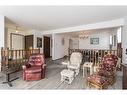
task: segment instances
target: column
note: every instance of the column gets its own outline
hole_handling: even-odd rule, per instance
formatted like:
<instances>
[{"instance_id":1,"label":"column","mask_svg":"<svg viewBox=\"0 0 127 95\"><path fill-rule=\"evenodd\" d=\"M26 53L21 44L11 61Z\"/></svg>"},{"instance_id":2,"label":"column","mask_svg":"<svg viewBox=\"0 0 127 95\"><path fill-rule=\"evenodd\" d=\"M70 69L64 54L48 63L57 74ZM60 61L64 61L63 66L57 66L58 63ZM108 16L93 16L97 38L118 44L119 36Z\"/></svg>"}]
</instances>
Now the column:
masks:
<instances>
[{"instance_id":1,"label":"column","mask_svg":"<svg viewBox=\"0 0 127 95\"><path fill-rule=\"evenodd\" d=\"M122 58L123 56L122 60L122 63L127 63L127 56L126 52L127 46L127 17L125 17L124 20L124 24L122 34L122 45L123 51Z\"/></svg>"},{"instance_id":2,"label":"column","mask_svg":"<svg viewBox=\"0 0 127 95\"><path fill-rule=\"evenodd\" d=\"M1 47L4 47L5 39L5 34L4 36L5 30L4 32L5 28L5 27L4 23L5 25L4 21L4 16L0 15L0 72L1 70Z\"/></svg>"}]
</instances>

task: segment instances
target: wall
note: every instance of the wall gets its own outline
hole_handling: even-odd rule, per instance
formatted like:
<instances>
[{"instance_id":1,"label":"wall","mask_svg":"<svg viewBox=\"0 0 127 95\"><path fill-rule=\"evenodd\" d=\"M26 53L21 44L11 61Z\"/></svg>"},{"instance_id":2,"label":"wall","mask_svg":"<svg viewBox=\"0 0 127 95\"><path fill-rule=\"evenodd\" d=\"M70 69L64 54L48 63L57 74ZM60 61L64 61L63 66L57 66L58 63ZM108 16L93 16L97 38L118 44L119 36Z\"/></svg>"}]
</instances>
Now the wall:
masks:
<instances>
[{"instance_id":1,"label":"wall","mask_svg":"<svg viewBox=\"0 0 127 95\"><path fill-rule=\"evenodd\" d=\"M70 49L79 49L79 39L77 38L72 38L71 36L70 43Z\"/></svg>"},{"instance_id":2,"label":"wall","mask_svg":"<svg viewBox=\"0 0 127 95\"><path fill-rule=\"evenodd\" d=\"M53 42L52 46L53 44L52 51L52 59L54 60L64 57L66 55L68 55L69 41L69 37L67 35L61 34L53 34L52 37ZM64 44L62 44L62 40L64 39Z\"/></svg>"},{"instance_id":3,"label":"wall","mask_svg":"<svg viewBox=\"0 0 127 95\"><path fill-rule=\"evenodd\" d=\"M5 40L4 36L5 38L4 32L5 34L5 27L4 23L5 25L4 20L4 16L0 15L0 47L3 47L4 45L4 38Z\"/></svg>"},{"instance_id":4,"label":"wall","mask_svg":"<svg viewBox=\"0 0 127 95\"><path fill-rule=\"evenodd\" d=\"M33 30L27 31L21 31L20 29L18 33L16 33L16 30L11 28L6 28L6 35L7 33L6 38L7 42L6 40L6 46L10 48L10 37L11 33L20 34L25 36L26 35L34 35L34 46L32 47L37 48L37 37L41 37L42 39L42 48L40 48L40 52L43 53L43 39L42 35L39 35L41 34L37 31Z\"/></svg>"},{"instance_id":5,"label":"wall","mask_svg":"<svg viewBox=\"0 0 127 95\"><path fill-rule=\"evenodd\" d=\"M126 64L127 62L127 56L126 52L127 46L127 17L125 17L124 20L124 24L122 34L122 41L123 55L122 54L123 59L122 57L123 61L122 59L123 64Z\"/></svg>"},{"instance_id":6,"label":"wall","mask_svg":"<svg viewBox=\"0 0 127 95\"><path fill-rule=\"evenodd\" d=\"M109 49L109 34L106 30L106 32L97 32L90 35L89 36L88 38L84 39L79 39L79 49ZM99 44L97 45L90 44L90 38L99 38Z\"/></svg>"},{"instance_id":7,"label":"wall","mask_svg":"<svg viewBox=\"0 0 127 95\"><path fill-rule=\"evenodd\" d=\"M109 49L109 39L110 35L116 35L117 34L117 30L115 29L106 29L108 30L104 30L94 31L88 34L86 34L90 36L87 38L81 39L77 38L77 39L75 37L75 39L73 38L71 38L74 42L75 40L76 39L77 41L79 41L79 49ZM97 45L90 44L90 38L99 38L99 44ZM117 46L113 46L113 49L117 49ZM71 46L74 47L76 46Z\"/></svg>"},{"instance_id":8,"label":"wall","mask_svg":"<svg viewBox=\"0 0 127 95\"><path fill-rule=\"evenodd\" d=\"M4 36L5 32L5 29L4 16L0 15L0 49L2 46L3 48L5 44L4 39L5 41L5 34ZM1 70L1 50L0 52L0 72Z\"/></svg>"},{"instance_id":9,"label":"wall","mask_svg":"<svg viewBox=\"0 0 127 95\"><path fill-rule=\"evenodd\" d=\"M69 39L74 40L72 41L77 42L76 46L75 43L71 45L74 45L70 47L73 48L74 48L78 49L76 48L83 49L109 49L109 45L110 39L109 41L110 35L116 35L117 33L117 28L115 29L107 29L94 31L90 32L89 37L85 39L81 39L72 37L71 35L65 34L53 34L52 38L53 40L52 56L53 61L54 60L64 57L66 55L68 55L69 41ZM90 44L90 38L99 38L99 43L98 45L94 45ZM65 39L65 43L66 44L62 45L62 41L63 37ZM113 49L116 49L116 46L114 46Z\"/></svg>"}]
</instances>

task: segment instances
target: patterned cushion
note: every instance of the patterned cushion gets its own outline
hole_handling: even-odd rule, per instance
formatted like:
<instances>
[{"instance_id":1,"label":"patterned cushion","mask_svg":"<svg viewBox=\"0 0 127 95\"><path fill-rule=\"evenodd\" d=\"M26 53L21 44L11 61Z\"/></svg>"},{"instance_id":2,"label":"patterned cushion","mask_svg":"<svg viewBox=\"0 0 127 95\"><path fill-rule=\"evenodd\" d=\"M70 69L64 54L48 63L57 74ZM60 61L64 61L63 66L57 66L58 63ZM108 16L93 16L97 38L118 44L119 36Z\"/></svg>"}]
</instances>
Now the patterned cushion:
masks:
<instances>
[{"instance_id":1,"label":"patterned cushion","mask_svg":"<svg viewBox=\"0 0 127 95\"><path fill-rule=\"evenodd\" d=\"M97 73L98 75L107 77L111 77L115 75L114 72L110 71L103 70L99 70Z\"/></svg>"},{"instance_id":2,"label":"patterned cushion","mask_svg":"<svg viewBox=\"0 0 127 95\"><path fill-rule=\"evenodd\" d=\"M99 69L101 70L114 71L115 70L115 66L111 64L107 64L109 63L105 64L100 64Z\"/></svg>"},{"instance_id":3,"label":"patterned cushion","mask_svg":"<svg viewBox=\"0 0 127 95\"><path fill-rule=\"evenodd\" d=\"M106 63L116 65L118 60L118 57L112 54L108 54L104 56L103 61L104 64L108 64Z\"/></svg>"},{"instance_id":4,"label":"patterned cushion","mask_svg":"<svg viewBox=\"0 0 127 95\"><path fill-rule=\"evenodd\" d=\"M30 56L28 64L33 65L31 66L37 65L35 66L42 65L44 61L44 59L43 55L38 55L34 54Z\"/></svg>"},{"instance_id":5,"label":"patterned cushion","mask_svg":"<svg viewBox=\"0 0 127 95\"><path fill-rule=\"evenodd\" d=\"M110 54L106 54L108 55L105 55L103 59L102 64L99 65L99 71L106 71L111 72L111 73L115 71L116 69L117 62L118 60L117 56ZM104 73L106 72L102 72Z\"/></svg>"},{"instance_id":6,"label":"patterned cushion","mask_svg":"<svg viewBox=\"0 0 127 95\"><path fill-rule=\"evenodd\" d=\"M94 75L90 75L87 79L89 82L100 85L107 84L108 84L108 81L106 77L98 75L99 74L92 74Z\"/></svg>"}]
</instances>

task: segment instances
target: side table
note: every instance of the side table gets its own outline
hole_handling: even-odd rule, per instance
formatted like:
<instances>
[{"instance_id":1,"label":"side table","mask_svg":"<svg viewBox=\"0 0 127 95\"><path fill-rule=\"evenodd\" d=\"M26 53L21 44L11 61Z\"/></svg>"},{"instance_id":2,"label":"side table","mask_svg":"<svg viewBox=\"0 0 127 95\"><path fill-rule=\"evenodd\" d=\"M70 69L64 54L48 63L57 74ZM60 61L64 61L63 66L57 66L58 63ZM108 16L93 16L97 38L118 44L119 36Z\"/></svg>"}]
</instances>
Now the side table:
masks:
<instances>
[{"instance_id":1,"label":"side table","mask_svg":"<svg viewBox=\"0 0 127 95\"><path fill-rule=\"evenodd\" d=\"M85 68L89 69L90 70L90 74L94 73L93 72L93 63L91 62L85 62L83 65L83 78L85 73Z\"/></svg>"}]
</instances>

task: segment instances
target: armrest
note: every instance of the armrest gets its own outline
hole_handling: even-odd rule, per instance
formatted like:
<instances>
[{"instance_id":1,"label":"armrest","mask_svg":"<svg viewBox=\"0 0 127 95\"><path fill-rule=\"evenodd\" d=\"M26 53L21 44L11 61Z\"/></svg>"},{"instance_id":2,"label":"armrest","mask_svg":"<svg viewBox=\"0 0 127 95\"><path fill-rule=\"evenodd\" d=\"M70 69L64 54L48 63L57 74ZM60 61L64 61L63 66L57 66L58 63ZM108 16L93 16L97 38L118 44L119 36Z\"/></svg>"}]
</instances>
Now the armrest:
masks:
<instances>
[{"instance_id":1,"label":"armrest","mask_svg":"<svg viewBox=\"0 0 127 95\"><path fill-rule=\"evenodd\" d=\"M46 65L47 64L42 65L45 67Z\"/></svg>"},{"instance_id":2,"label":"armrest","mask_svg":"<svg viewBox=\"0 0 127 95\"><path fill-rule=\"evenodd\" d=\"M44 64L43 63L42 68L45 68L46 66L46 64Z\"/></svg>"},{"instance_id":3,"label":"armrest","mask_svg":"<svg viewBox=\"0 0 127 95\"><path fill-rule=\"evenodd\" d=\"M27 65L23 65L22 68L25 69L31 67L31 65L29 64L25 64Z\"/></svg>"},{"instance_id":4,"label":"armrest","mask_svg":"<svg viewBox=\"0 0 127 95\"><path fill-rule=\"evenodd\" d=\"M24 65L22 67L24 71L26 69L26 65Z\"/></svg>"}]
</instances>

